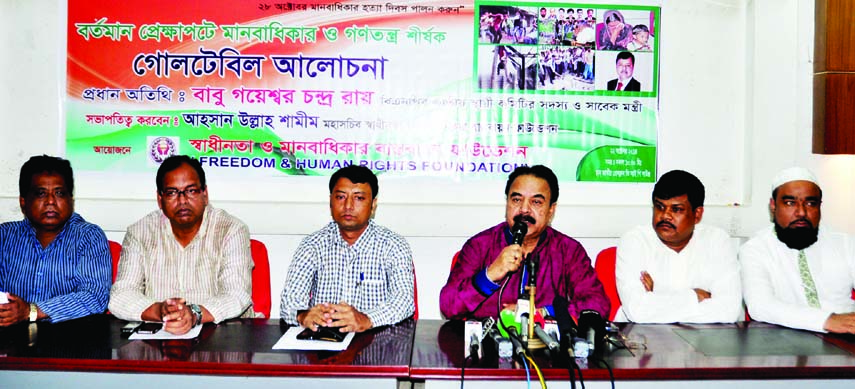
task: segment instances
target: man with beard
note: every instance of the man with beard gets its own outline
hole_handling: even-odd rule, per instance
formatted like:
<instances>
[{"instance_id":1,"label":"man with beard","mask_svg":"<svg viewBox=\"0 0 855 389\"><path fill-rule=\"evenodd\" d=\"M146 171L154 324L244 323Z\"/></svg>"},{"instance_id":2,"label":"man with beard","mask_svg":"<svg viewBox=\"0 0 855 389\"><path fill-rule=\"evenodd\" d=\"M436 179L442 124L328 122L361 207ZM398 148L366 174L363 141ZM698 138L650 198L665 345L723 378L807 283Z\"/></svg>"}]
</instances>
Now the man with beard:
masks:
<instances>
[{"instance_id":1,"label":"man with beard","mask_svg":"<svg viewBox=\"0 0 855 389\"><path fill-rule=\"evenodd\" d=\"M568 300L568 312L575 318L584 310L593 310L607 318L610 306L602 285L597 278L589 258L580 243L550 227L556 208L559 191L557 177L547 166L519 166L509 176L505 189L506 200L505 221L483 231L468 240L459 253L458 258L440 295L441 312L449 319L498 317L497 305L512 309L528 284L529 272L523 264L526 259L536 261L536 307L554 315L552 305L555 297L560 296ZM521 244L514 243L512 228L516 223L526 223L527 231ZM507 285L499 301L499 290L503 283Z\"/></svg>"},{"instance_id":2,"label":"man with beard","mask_svg":"<svg viewBox=\"0 0 855 389\"><path fill-rule=\"evenodd\" d=\"M773 179L772 196L769 206L774 225L759 232L740 249L739 256L741 262L745 302L752 318L789 327L821 332L855 333L855 302L850 298L855 283L855 243L849 235L820 228L822 192L814 175L804 168L790 168L782 171Z\"/></svg>"},{"instance_id":3,"label":"man with beard","mask_svg":"<svg viewBox=\"0 0 855 389\"><path fill-rule=\"evenodd\" d=\"M627 320L634 322L655 323L689 322L696 323L737 321L741 313L741 299L739 271L735 248L726 232L716 227L699 224L703 216L705 192L702 182L689 172L675 170L664 174L654 186L652 196L653 208L651 224L634 228L622 237L617 247L616 280L622 304L621 310Z\"/></svg>"}]
</instances>

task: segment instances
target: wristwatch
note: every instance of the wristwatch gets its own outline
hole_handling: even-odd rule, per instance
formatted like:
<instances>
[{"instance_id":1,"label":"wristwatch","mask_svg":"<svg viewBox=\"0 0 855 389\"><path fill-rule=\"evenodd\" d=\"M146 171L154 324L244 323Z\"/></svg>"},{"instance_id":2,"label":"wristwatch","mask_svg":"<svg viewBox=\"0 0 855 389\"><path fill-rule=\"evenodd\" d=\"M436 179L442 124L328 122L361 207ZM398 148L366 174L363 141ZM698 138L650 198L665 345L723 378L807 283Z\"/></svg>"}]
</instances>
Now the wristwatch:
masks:
<instances>
[{"instance_id":1,"label":"wristwatch","mask_svg":"<svg viewBox=\"0 0 855 389\"><path fill-rule=\"evenodd\" d=\"M202 324L202 311L199 305L195 304L188 304L189 308L193 314L195 319L193 327L197 325Z\"/></svg>"},{"instance_id":2,"label":"wristwatch","mask_svg":"<svg viewBox=\"0 0 855 389\"><path fill-rule=\"evenodd\" d=\"M29 322L34 322L37 320L38 314L38 310L37 306L33 303L29 303Z\"/></svg>"}]
</instances>

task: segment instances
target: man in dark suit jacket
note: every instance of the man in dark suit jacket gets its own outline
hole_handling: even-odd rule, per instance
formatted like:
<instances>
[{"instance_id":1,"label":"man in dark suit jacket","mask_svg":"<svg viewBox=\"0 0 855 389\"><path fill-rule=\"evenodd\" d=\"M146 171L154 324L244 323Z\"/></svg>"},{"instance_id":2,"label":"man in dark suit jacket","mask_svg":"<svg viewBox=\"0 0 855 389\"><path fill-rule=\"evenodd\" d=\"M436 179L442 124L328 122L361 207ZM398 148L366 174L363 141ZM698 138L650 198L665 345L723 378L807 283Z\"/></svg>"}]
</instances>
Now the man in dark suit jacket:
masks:
<instances>
[{"instance_id":1,"label":"man in dark suit jacket","mask_svg":"<svg viewBox=\"0 0 855 389\"><path fill-rule=\"evenodd\" d=\"M641 87L639 82L633 78L634 64L634 56L631 52L623 51L616 56L616 71L619 77L607 82L607 90L614 91L631 91L635 92L640 91Z\"/></svg>"}]
</instances>

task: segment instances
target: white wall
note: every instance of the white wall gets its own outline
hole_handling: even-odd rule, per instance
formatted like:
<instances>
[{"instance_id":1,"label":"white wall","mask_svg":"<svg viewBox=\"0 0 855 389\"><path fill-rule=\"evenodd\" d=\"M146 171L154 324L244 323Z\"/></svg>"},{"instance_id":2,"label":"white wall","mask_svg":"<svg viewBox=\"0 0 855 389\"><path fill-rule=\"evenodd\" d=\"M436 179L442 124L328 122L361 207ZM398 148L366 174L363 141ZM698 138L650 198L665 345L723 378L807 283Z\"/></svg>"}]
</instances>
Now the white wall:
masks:
<instances>
[{"instance_id":1,"label":"white wall","mask_svg":"<svg viewBox=\"0 0 855 389\"><path fill-rule=\"evenodd\" d=\"M825 195L823 223L855 233L855 222L849 220L852 213L854 156L819 156L810 154L811 140L813 0L682 0L663 2L661 48L661 119L659 172L679 168L697 172L733 172L733 176L699 175L715 198L733 198L735 204L707 204L704 222L721 226L738 238L745 238L768 222L769 179L781 168L799 164L814 169L822 181ZM0 2L0 115L3 119L0 146L0 221L20 219L17 201L18 167L32 154L63 154L61 127L61 75L64 69L64 2L57 1L7 0ZM424 318L439 318L438 293L447 276L450 259L469 236L500 221L503 215L502 182L483 183L495 196L461 206L456 201L459 192L426 180L416 185L382 182L377 221L406 236L414 249L420 296L420 315ZM227 182L210 182L211 202L239 216L249 225L254 237L265 242L270 250L274 313L290 257L300 239L329 220L324 179L298 186L302 200L282 200L276 186L266 187L250 198L240 195L247 187ZM631 199L645 199L651 185L600 185L564 184L554 227L580 239L592 257L601 249L613 244L630 226L649 222L649 205L641 200L591 204L578 200L591 198L591 191L611 199L628 192ZM114 182L102 180L97 175L77 173L76 210L87 219L102 226L110 238L120 242L126 226L154 209L154 177L136 177ZM127 188L127 198L105 198L99 195L105 186ZM719 150L723 158L696 158Z\"/></svg>"}]
</instances>

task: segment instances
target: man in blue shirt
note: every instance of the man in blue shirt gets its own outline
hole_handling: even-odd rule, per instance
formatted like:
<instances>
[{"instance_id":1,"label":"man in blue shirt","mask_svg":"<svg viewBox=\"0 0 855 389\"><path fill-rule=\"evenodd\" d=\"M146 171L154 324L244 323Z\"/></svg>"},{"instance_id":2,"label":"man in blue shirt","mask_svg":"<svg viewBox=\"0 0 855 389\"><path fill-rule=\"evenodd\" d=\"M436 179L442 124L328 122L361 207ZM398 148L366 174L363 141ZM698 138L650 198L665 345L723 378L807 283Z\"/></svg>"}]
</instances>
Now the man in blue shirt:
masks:
<instances>
[{"instance_id":1,"label":"man in blue shirt","mask_svg":"<svg viewBox=\"0 0 855 389\"><path fill-rule=\"evenodd\" d=\"M0 224L0 292L8 299L8 303L0 303L0 326L5 327L20 322L42 320L57 322L106 311L111 281L111 257L106 236L98 226L87 222L74 211L73 186L73 172L68 160L44 155L32 157L22 166L19 180L20 206L25 218L20 221Z\"/></svg>"}]
</instances>

